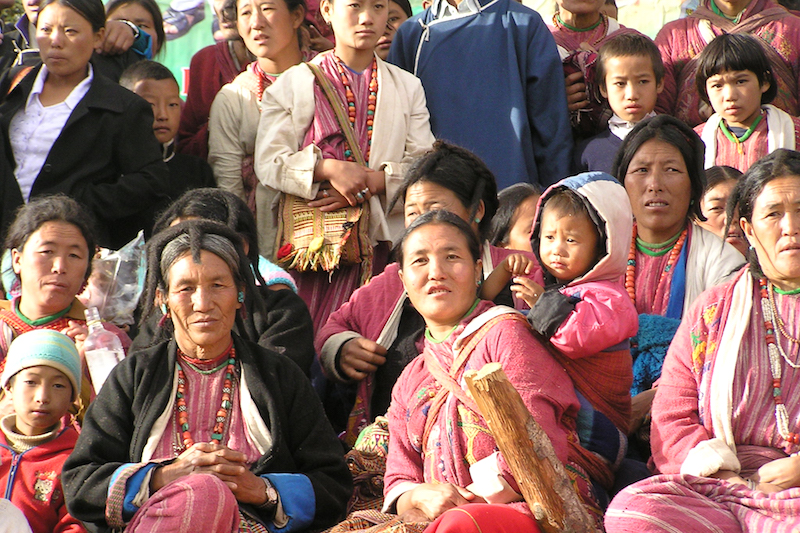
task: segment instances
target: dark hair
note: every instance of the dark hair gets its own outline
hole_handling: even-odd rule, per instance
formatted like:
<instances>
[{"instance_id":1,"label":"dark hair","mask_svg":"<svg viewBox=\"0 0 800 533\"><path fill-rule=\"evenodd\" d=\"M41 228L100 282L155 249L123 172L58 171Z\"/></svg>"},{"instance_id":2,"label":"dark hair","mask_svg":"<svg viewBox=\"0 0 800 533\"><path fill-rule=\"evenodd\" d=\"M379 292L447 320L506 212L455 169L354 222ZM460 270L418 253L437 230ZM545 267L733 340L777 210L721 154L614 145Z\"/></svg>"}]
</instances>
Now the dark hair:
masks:
<instances>
[{"instance_id":1,"label":"dark hair","mask_svg":"<svg viewBox=\"0 0 800 533\"><path fill-rule=\"evenodd\" d=\"M726 233L730 230L730 226L733 222L733 215L738 208L739 217L752 223L754 204L767 184L774 179L782 177L791 176L800 178L800 152L786 149L778 149L757 161L748 170L739 180L728 201L726 212ZM751 269L752 276L757 279L763 276L759 262L755 252L751 249L747 256Z\"/></svg>"},{"instance_id":2,"label":"dark hair","mask_svg":"<svg viewBox=\"0 0 800 533\"><path fill-rule=\"evenodd\" d=\"M484 215L478 226L481 237L486 238L498 205L496 180L493 174L482 160L467 149L439 140L434 143L433 149L416 160L406 174L403 182L388 206L388 211L392 210L398 201L404 201L408 188L419 182L430 182L452 191L458 198L466 209L470 210L470 217L474 217L483 200L485 210Z\"/></svg>"},{"instance_id":3,"label":"dark hair","mask_svg":"<svg viewBox=\"0 0 800 533\"><path fill-rule=\"evenodd\" d=\"M79 204L74 199L62 194L36 198L18 209L14 220L9 228L4 245L7 250L15 249L22 251L29 238L47 222L62 222L75 226L81 233L86 242L88 253L88 262L85 279L89 278L92 268L92 261L96 248L95 223L89 210Z\"/></svg>"},{"instance_id":4,"label":"dark hair","mask_svg":"<svg viewBox=\"0 0 800 533\"><path fill-rule=\"evenodd\" d=\"M412 9L409 0L390 0L400 6L403 11L406 15L409 19L412 15Z\"/></svg>"},{"instance_id":5,"label":"dark hair","mask_svg":"<svg viewBox=\"0 0 800 533\"><path fill-rule=\"evenodd\" d=\"M133 92L137 83L143 80L150 79L158 81L161 80L172 80L177 85L177 81L171 71L165 66L158 62L147 60L140 60L127 67L120 77L119 84L124 87Z\"/></svg>"},{"instance_id":6,"label":"dark hair","mask_svg":"<svg viewBox=\"0 0 800 533\"><path fill-rule=\"evenodd\" d=\"M283 0L287 7L290 12L293 12L301 6L306 14L308 11L306 0ZM230 20L236 20L238 17L238 2L235 0L232 3L233 13L224 13L226 18L232 14L234 15L234 18ZM223 7L223 11L230 8L227 1Z\"/></svg>"},{"instance_id":7,"label":"dark hair","mask_svg":"<svg viewBox=\"0 0 800 533\"><path fill-rule=\"evenodd\" d=\"M412 233L424 225L437 224L449 225L455 228L463 235L466 240L469 251L475 263L481 258L481 245L477 237L469 224L458 216L448 211L442 210L434 210L425 213L416 218L405 230L394 246L392 252L393 258L399 263L401 270L404 256L403 247L405 242Z\"/></svg>"},{"instance_id":8,"label":"dark hair","mask_svg":"<svg viewBox=\"0 0 800 533\"><path fill-rule=\"evenodd\" d=\"M706 220L701 211L700 202L705 190L705 184L704 157L705 147L702 140L690 127L680 120L669 115L659 115L641 120L626 137L615 156L612 168L615 177L624 186L626 174L631 161L643 144L654 139L670 144L679 150L686 165L691 185L690 204L688 217L693 216L702 221Z\"/></svg>"},{"instance_id":9,"label":"dark hair","mask_svg":"<svg viewBox=\"0 0 800 533\"><path fill-rule=\"evenodd\" d=\"M116 10L127 5L134 4L138 5L145 9L152 17L154 24L154 29L158 42L158 47L153 49L153 56L158 55L166 46L166 37L163 26L163 19L161 11L155 0L110 0L106 5L106 19Z\"/></svg>"},{"instance_id":10,"label":"dark hair","mask_svg":"<svg viewBox=\"0 0 800 533\"><path fill-rule=\"evenodd\" d=\"M164 230L154 235L147 246L147 274L144 291L142 297L143 311L140 323L143 330L148 319L155 311L155 298L157 293L168 294L168 283L164 274L162 261L165 250L175 241L180 241L182 247L191 254L195 262L199 263L201 251L206 250L218 255L230 265L231 261L216 252L209 243L226 243L232 246L235 251L237 267L232 273L238 287L245 292L245 302L258 304L263 310L263 302L259 296L250 262L243 250L242 241L239 235L224 225L207 220L189 220ZM155 335L154 343L172 337L172 326L164 324ZM241 332L247 331L241 314L237 314L236 322L237 330Z\"/></svg>"},{"instance_id":11,"label":"dark hair","mask_svg":"<svg viewBox=\"0 0 800 533\"><path fill-rule=\"evenodd\" d=\"M664 79L665 71L661 55L657 46L650 37L637 33L623 33L612 37L600 47L595 65L595 80L598 86L605 88L606 69L605 62L612 58L630 56L646 57L650 60L657 85Z\"/></svg>"},{"instance_id":12,"label":"dark hair","mask_svg":"<svg viewBox=\"0 0 800 533\"><path fill-rule=\"evenodd\" d=\"M195 218L210 220L224 225L237 233L249 246L248 257L254 266L258 265L259 257L257 224L252 212L244 201L233 193L218 188L198 188L186 192L175 201L159 216L154 225L153 232L155 234L168 228L176 219Z\"/></svg>"},{"instance_id":13,"label":"dark hair","mask_svg":"<svg viewBox=\"0 0 800 533\"><path fill-rule=\"evenodd\" d=\"M530 198L541 194L540 189L535 185L528 183L517 183L506 188L499 192L498 197L498 208L492 220L488 240L492 245L499 246L507 244L510 230L517 220L517 210L521 204Z\"/></svg>"},{"instance_id":14,"label":"dark hair","mask_svg":"<svg viewBox=\"0 0 800 533\"><path fill-rule=\"evenodd\" d=\"M757 38L748 34L732 33L718 36L705 46L698 58L695 83L698 92L705 103L710 104L706 86L707 79L724 71L742 71L747 70L753 72L756 76L760 85L769 83L769 88L761 96L761 104L768 104L776 97L778 88L770 62Z\"/></svg>"},{"instance_id":15,"label":"dark hair","mask_svg":"<svg viewBox=\"0 0 800 533\"><path fill-rule=\"evenodd\" d=\"M743 174L741 171L733 167L722 165L724 166L713 166L705 170L706 180L706 185L704 193L706 193L721 183L730 180L738 181Z\"/></svg>"},{"instance_id":16,"label":"dark hair","mask_svg":"<svg viewBox=\"0 0 800 533\"><path fill-rule=\"evenodd\" d=\"M39 7L39 15L43 12L46 7L52 4L58 4L69 8L75 11L90 23L92 28L95 33L105 27L106 17L105 9L101 0L43 0Z\"/></svg>"}]
</instances>

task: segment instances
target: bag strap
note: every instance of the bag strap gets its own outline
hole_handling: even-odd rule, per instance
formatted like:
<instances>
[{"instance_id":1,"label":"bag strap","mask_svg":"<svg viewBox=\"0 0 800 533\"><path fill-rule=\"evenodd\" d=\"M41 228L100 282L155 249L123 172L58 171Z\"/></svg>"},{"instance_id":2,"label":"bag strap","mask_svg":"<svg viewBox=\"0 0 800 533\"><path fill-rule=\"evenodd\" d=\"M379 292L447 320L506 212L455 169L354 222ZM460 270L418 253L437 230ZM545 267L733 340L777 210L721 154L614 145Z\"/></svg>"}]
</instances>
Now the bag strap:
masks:
<instances>
[{"instance_id":1,"label":"bag strap","mask_svg":"<svg viewBox=\"0 0 800 533\"><path fill-rule=\"evenodd\" d=\"M307 65L315 76L317 81L325 94L331 105L337 120L354 157L357 163L365 167L367 166L359 145L356 139L355 132L352 125L349 120L349 116L329 79L318 65L313 63L308 62Z\"/></svg>"}]
</instances>

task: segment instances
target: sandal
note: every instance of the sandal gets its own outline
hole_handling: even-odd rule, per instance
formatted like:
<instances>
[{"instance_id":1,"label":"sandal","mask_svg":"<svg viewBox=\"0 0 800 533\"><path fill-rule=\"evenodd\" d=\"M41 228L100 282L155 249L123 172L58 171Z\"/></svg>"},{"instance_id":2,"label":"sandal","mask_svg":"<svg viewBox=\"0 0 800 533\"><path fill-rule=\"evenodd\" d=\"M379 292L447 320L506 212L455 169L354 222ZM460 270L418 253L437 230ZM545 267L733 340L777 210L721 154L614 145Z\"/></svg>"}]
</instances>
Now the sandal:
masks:
<instances>
[{"instance_id":1,"label":"sandal","mask_svg":"<svg viewBox=\"0 0 800 533\"><path fill-rule=\"evenodd\" d=\"M188 33L194 25L205 19L205 1L199 5L193 8L184 11L180 11L169 8L163 13L163 22L166 40L168 41L176 39ZM175 29L175 31L169 31L168 25Z\"/></svg>"}]
</instances>

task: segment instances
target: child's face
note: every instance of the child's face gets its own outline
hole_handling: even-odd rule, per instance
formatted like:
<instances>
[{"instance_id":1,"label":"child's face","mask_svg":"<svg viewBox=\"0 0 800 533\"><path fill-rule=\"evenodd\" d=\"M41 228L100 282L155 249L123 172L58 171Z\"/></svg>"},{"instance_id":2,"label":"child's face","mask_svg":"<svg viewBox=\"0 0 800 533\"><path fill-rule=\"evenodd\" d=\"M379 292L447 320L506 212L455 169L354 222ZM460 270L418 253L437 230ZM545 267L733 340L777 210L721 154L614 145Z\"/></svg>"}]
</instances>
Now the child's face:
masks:
<instances>
[{"instance_id":1,"label":"child's face","mask_svg":"<svg viewBox=\"0 0 800 533\"><path fill-rule=\"evenodd\" d=\"M347 0L323 0L321 7L324 19L331 24L336 40L336 49L343 47L350 48L354 50L373 50L379 38L384 34L388 18L388 0L365 0L358 2L351 2Z\"/></svg>"},{"instance_id":2,"label":"child's face","mask_svg":"<svg viewBox=\"0 0 800 533\"><path fill-rule=\"evenodd\" d=\"M540 238L539 253L543 267L560 282L566 283L586 273L596 263L597 249L597 231L591 220L586 215L563 215L555 210L545 208L542 216Z\"/></svg>"},{"instance_id":3,"label":"child's face","mask_svg":"<svg viewBox=\"0 0 800 533\"><path fill-rule=\"evenodd\" d=\"M530 236L538 199L538 195L529 197L519 205L515 213L513 223L509 230L507 242L504 247L511 249L525 251L532 251Z\"/></svg>"},{"instance_id":4,"label":"child's face","mask_svg":"<svg viewBox=\"0 0 800 533\"><path fill-rule=\"evenodd\" d=\"M608 99L610 106L616 115L628 122L637 123L654 110L658 94L663 90L663 83L657 83L651 60L646 56L619 56L606 59L605 64L606 77L604 86L600 88L602 95Z\"/></svg>"},{"instance_id":5,"label":"child's face","mask_svg":"<svg viewBox=\"0 0 800 533\"><path fill-rule=\"evenodd\" d=\"M36 366L22 370L13 377L13 384L8 386L8 391L11 397L16 415L16 424L18 432L24 435L31 436L41 435L53 429L65 414L72 403L73 390L70 381L61 371L49 366Z\"/></svg>"},{"instance_id":6,"label":"child's face","mask_svg":"<svg viewBox=\"0 0 800 533\"><path fill-rule=\"evenodd\" d=\"M178 85L171 79L156 80L152 79L142 79L134 85L134 92L146 100L151 105L154 116L153 130L158 141L163 144L172 140L177 133L180 121L181 107L181 102Z\"/></svg>"},{"instance_id":7,"label":"child's face","mask_svg":"<svg viewBox=\"0 0 800 533\"><path fill-rule=\"evenodd\" d=\"M736 183L736 180L725 180L706 192L701 199L700 207L703 214L708 220L700 224L722 238L725 238L724 230L726 222L726 207L728 199Z\"/></svg>"},{"instance_id":8,"label":"child's face","mask_svg":"<svg viewBox=\"0 0 800 533\"><path fill-rule=\"evenodd\" d=\"M740 71L724 71L710 77L706 81L706 88L710 102L715 112L719 113L729 126L744 128L749 128L761 111L761 96L771 87L768 82L760 83L755 73L748 70Z\"/></svg>"},{"instance_id":9,"label":"child's face","mask_svg":"<svg viewBox=\"0 0 800 533\"><path fill-rule=\"evenodd\" d=\"M376 53L381 59L386 60L388 56L393 39L398 27L408 18L399 4L389 0L388 4L389 8L386 29L382 37L378 41L376 48Z\"/></svg>"}]
</instances>

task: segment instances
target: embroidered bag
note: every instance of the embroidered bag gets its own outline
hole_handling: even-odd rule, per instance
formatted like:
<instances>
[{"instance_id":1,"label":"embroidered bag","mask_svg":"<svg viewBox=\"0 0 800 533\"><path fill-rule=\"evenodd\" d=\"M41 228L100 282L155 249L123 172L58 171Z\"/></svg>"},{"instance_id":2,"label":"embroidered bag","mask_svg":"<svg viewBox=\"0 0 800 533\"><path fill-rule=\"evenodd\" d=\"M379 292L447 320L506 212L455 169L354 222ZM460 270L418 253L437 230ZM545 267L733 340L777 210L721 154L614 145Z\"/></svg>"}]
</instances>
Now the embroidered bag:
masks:
<instances>
[{"instance_id":1,"label":"embroidered bag","mask_svg":"<svg viewBox=\"0 0 800 533\"><path fill-rule=\"evenodd\" d=\"M354 207L350 206L331 212L324 212L317 208L308 207L308 199L283 193L280 200L277 250L277 263L285 269L294 269L300 272L322 270L330 273L340 265L362 264L362 281L367 281L371 275L372 265L372 248L368 233L369 204L365 202ZM357 163L363 166L367 166L356 139L345 108L335 93L330 81L316 64L307 63L330 102L343 133Z\"/></svg>"}]
</instances>

